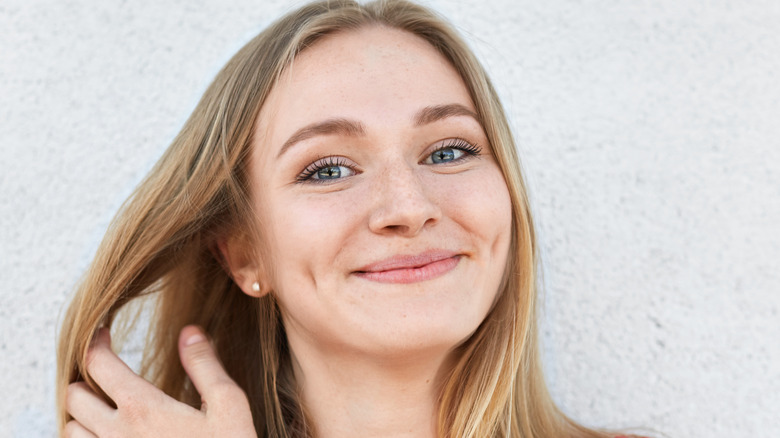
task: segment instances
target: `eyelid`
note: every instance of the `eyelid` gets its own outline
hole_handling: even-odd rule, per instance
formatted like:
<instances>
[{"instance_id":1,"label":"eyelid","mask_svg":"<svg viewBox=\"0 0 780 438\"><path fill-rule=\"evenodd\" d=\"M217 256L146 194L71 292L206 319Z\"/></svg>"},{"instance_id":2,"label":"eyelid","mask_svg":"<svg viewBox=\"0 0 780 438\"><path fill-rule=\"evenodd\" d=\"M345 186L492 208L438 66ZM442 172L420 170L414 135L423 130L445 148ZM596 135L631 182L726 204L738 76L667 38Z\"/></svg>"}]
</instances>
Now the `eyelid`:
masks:
<instances>
[{"instance_id":1,"label":"eyelid","mask_svg":"<svg viewBox=\"0 0 780 438\"><path fill-rule=\"evenodd\" d=\"M345 178L338 178L330 180L312 178L316 173L325 168L332 167L344 167L350 169L356 174L358 173L356 166L349 163L347 158L340 156L324 156L326 157L321 157L309 164L303 169L296 178L296 183L310 183L319 184L338 181Z\"/></svg>"},{"instance_id":2,"label":"eyelid","mask_svg":"<svg viewBox=\"0 0 780 438\"><path fill-rule=\"evenodd\" d=\"M435 142L433 148L426 153L422 162L426 164L439 164L437 163L427 163L427 160L436 152L445 149L458 149L464 152L464 155L450 162L443 164L456 163L469 158L479 158L482 153L482 148L475 143L473 143L461 137L454 137Z\"/></svg>"}]
</instances>

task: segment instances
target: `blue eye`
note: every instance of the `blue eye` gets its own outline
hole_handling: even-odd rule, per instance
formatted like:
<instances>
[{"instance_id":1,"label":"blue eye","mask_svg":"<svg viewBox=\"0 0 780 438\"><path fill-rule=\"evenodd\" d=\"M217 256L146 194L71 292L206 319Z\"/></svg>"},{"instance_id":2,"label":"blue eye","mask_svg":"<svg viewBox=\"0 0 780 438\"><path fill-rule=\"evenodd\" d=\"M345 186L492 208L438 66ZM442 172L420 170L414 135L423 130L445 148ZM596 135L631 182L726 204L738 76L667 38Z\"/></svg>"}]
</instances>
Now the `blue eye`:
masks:
<instances>
[{"instance_id":1,"label":"blue eye","mask_svg":"<svg viewBox=\"0 0 780 438\"><path fill-rule=\"evenodd\" d=\"M326 180L342 178L342 174L347 174L351 170L343 166L329 166L321 168L315 173L310 177L313 179Z\"/></svg>"},{"instance_id":2,"label":"blue eye","mask_svg":"<svg viewBox=\"0 0 780 438\"><path fill-rule=\"evenodd\" d=\"M441 149L437 150L431 154L430 158L432 163L441 163L454 161L463 156L465 153L461 150L448 147Z\"/></svg>"},{"instance_id":3,"label":"blue eye","mask_svg":"<svg viewBox=\"0 0 780 438\"><path fill-rule=\"evenodd\" d=\"M481 152L481 148L462 139L457 138L450 140L444 141L441 145L424 160L424 164L442 164L456 162L462 159L472 156L478 156Z\"/></svg>"},{"instance_id":4,"label":"blue eye","mask_svg":"<svg viewBox=\"0 0 780 438\"><path fill-rule=\"evenodd\" d=\"M343 158L337 157L330 157L316 161L310 165L295 179L299 182L304 182L321 183L341 179L355 174L355 170L348 166Z\"/></svg>"}]
</instances>

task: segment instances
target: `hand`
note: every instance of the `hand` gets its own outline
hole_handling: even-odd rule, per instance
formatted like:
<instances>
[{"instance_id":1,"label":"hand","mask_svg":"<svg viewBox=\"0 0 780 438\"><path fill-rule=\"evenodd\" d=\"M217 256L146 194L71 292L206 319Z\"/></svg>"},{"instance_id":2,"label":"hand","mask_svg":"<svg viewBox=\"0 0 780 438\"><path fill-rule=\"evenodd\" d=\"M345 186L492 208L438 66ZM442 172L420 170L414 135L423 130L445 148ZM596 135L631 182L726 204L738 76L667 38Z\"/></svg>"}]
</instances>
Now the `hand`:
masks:
<instances>
[{"instance_id":1,"label":"hand","mask_svg":"<svg viewBox=\"0 0 780 438\"><path fill-rule=\"evenodd\" d=\"M193 326L186 326L179 336L179 353L185 370L203 399L201 410L197 410L170 397L133 372L110 348L110 337L108 329L101 329L88 353L87 370L97 384L117 405L116 410L96 394L83 382L75 382L68 386L66 398L66 409L74 419L68 422L64 430L65 437L184 437L188 438L221 436L232 437L256 437L248 401L244 393L227 374L219 362L210 344L200 330Z\"/></svg>"}]
</instances>

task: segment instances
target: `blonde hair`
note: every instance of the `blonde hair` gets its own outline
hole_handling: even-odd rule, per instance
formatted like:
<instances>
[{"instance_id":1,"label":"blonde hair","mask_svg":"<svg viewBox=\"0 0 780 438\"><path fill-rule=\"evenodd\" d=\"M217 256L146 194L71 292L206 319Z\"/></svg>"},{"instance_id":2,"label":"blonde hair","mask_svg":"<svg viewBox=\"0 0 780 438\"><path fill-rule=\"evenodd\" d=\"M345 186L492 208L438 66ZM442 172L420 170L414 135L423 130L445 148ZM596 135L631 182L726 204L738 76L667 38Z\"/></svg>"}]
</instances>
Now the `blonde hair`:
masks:
<instances>
[{"instance_id":1,"label":"blonde hair","mask_svg":"<svg viewBox=\"0 0 780 438\"><path fill-rule=\"evenodd\" d=\"M312 3L285 16L245 45L221 70L168 150L119 212L102 243L65 316L58 349L58 403L61 428L69 418L64 409L64 393L68 383L82 379L99 391L84 367L91 338L100 326L111 326L123 306L141 296L154 294L156 301L140 373L172 397L197 407L200 400L178 360L177 335L186 324L198 324L208 333L226 370L248 395L258 436L303 437L314 433L299 402L278 307L271 293L259 299L244 295L227 273L215 248L217 238L228 236L258 239L257 218L249 202L247 164L256 119L271 89L297 54L328 34L375 24L405 30L429 42L457 69L466 85L506 181L513 205L513 241L498 301L473 336L459 348L459 358L442 387L439 400L438 434L447 437L603 437L609 435L577 425L558 410L548 393L540 364L537 321L536 241L526 190L510 129L496 93L481 65L455 31L442 19L421 6L403 1L378 1L363 5L346 0Z\"/></svg>"}]
</instances>

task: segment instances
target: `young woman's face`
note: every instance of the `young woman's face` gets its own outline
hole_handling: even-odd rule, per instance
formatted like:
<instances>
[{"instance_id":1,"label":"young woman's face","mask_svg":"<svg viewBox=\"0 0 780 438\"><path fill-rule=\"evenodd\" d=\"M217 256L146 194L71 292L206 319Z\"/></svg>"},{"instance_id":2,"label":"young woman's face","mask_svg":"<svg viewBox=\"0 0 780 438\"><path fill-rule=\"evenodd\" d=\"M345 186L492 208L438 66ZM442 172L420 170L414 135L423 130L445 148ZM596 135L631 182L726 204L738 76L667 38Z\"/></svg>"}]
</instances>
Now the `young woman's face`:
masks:
<instances>
[{"instance_id":1,"label":"young woman's face","mask_svg":"<svg viewBox=\"0 0 780 438\"><path fill-rule=\"evenodd\" d=\"M484 319L496 297L506 263L511 233L511 207L508 191L464 83L451 65L431 45L408 33L381 27L371 27L326 37L301 53L270 95L260 114L250 168L252 188L271 256L268 281L281 306L286 331L294 352L298 345L325 353L388 355L434 349L446 351L468 338Z\"/></svg>"}]
</instances>

